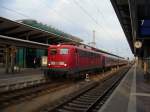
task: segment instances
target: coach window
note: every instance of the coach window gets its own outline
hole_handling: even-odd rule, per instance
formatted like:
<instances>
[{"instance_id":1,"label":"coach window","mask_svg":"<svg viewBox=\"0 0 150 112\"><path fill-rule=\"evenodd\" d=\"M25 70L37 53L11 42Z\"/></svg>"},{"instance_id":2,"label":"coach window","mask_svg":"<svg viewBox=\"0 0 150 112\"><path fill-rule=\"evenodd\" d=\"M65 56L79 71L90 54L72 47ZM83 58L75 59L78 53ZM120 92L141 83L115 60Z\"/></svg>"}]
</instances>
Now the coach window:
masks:
<instances>
[{"instance_id":1,"label":"coach window","mask_svg":"<svg viewBox=\"0 0 150 112\"><path fill-rule=\"evenodd\" d=\"M67 48L64 48L60 49L60 54L68 54L68 49Z\"/></svg>"}]
</instances>

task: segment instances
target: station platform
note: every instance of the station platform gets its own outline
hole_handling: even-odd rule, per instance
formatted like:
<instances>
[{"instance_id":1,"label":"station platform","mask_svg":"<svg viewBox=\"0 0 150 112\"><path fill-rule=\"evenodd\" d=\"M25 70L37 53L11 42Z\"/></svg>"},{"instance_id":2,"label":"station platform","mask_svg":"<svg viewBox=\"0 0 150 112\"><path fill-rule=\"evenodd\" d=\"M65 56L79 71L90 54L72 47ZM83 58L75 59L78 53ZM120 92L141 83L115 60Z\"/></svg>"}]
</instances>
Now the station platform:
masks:
<instances>
[{"instance_id":1,"label":"station platform","mask_svg":"<svg viewBox=\"0 0 150 112\"><path fill-rule=\"evenodd\" d=\"M99 111L100 112L150 112L150 81L144 79L144 72L142 68L138 66L134 65L128 72L119 85L114 91L104 104Z\"/></svg>"},{"instance_id":2,"label":"station platform","mask_svg":"<svg viewBox=\"0 0 150 112\"><path fill-rule=\"evenodd\" d=\"M5 69L4 68L0 68L0 79L4 79L18 77L26 76L31 75L39 75L43 74L42 68L38 67L40 68L22 68L19 72L11 73L5 73Z\"/></svg>"},{"instance_id":3,"label":"station platform","mask_svg":"<svg viewBox=\"0 0 150 112\"><path fill-rule=\"evenodd\" d=\"M6 91L18 89L29 86L36 84L42 83L46 82L46 80L44 76L43 72L41 68L25 68L20 71L21 72L16 73L12 73L6 74L3 69L0 69L0 92L4 92Z\"/></svg>"}]
</instances>

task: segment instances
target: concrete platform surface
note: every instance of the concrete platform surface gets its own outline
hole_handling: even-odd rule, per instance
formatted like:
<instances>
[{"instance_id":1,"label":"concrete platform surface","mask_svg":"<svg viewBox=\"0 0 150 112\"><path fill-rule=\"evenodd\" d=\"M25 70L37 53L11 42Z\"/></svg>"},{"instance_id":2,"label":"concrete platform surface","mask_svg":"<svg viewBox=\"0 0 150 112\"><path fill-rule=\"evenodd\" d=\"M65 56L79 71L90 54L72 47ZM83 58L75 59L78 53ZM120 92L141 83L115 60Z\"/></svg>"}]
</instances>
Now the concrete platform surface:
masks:
<instances>
[{"instance_id":1,"label":"concrete platform surface","mask_svg":"<svg viewBox=\"0 0 150 112\"><path fill-rule=\"evenodd\" d=\"M36 69L32 68L22 68L19 72L13 73L5 73L5 69L4 68L0 68L0 79L5 79L9 78L18 77L30 75L39 75L43 74L43 72L41 68L34 68Z\"/></svg>"},{"instance_id":2,"label":"concrete platform surface","mask_svg":"<svg viewBox=\"0 0 150 112\"><path fill-rule=\"evenodd\" d=\"M12 90L25 87L35 84L42 83L44 83L46 80L44 76L43 71L39 68L35 69L25 69L18 73L8 74L6 74L1 71L0 74L1 72L0 77L0 92L11 90Z\"/></svg>"},{"instance_id":3,"label":"concrete platform surface","mask_svg":"<svg viewBox=\"0 0 150 112\"><path fill-rule=\"evenodd\" d=\"M100 112L150 112L150 82L144 79L144 74L143 69L135 65L128 71L128 72L119 85L112 94L99 111Z\"/></svg>"}]
</instances>

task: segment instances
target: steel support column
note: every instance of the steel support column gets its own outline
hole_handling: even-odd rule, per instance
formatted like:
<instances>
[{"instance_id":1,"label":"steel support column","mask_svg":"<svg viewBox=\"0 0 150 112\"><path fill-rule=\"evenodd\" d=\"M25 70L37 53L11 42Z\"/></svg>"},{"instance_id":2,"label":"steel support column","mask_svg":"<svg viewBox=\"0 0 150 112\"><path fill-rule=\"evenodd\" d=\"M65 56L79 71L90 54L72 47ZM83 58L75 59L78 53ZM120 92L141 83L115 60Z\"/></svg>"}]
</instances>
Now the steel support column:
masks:
<instances>
[{"instance_id":1,"label":"steel support column","mask_svg":"<svg viewBox=\"0 0 150 112\"><path fill-rule=\"evenodd\" d=\"M9 51L9 46L6 46L5 51L5 72L8 73L9 73L9 71L10 65L9 67L10 63L9 65L10 59L10 51L9 53L10 49Z\"/></svg>"},{"instance_id":2,"label":"steel support column","mask_svg":"<svg viewBox=\"0 0 150 112\"><path fill-rule=\"evenodd\" d=\"M11 61L10 65L11 73L14 73L15 60L16 54L16 47L15 46L11 46L10 49L10 63Z\"/></svg>"},{"instance_id":3,"label":"steel support column","mask_svg":"<svg viewBox=\"0 0 150 112\"><path fill-rule=\"evenodd\" d=\"M137 37L137 5L136 0L128 0L129 7L130 13L130 17L132 30L133 44L133 46L135 42ZM134 46L134 54L136 54L136 49Z\"/></svg>"}]
</instances>

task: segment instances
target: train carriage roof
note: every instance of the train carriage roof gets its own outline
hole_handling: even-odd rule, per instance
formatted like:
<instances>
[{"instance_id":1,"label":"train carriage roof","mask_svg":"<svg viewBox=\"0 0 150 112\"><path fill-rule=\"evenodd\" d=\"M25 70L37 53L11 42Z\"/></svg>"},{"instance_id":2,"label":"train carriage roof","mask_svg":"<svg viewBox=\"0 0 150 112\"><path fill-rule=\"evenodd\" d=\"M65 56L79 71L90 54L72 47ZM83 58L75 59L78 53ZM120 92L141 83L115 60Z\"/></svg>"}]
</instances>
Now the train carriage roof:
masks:
<instances>
[{"instance_id":1,"label":"train carriage roof","mask_svg":"<svg viewBox=\"0 0 150 112\"><path fill-rule=\"evenodd\" d=\"M85 44L78 44L78 45L75 43L61 43L63 44L53 45L50 46L54 46L59 46L57 45L68 47L75 47L81 50L90 51L88 52L93 52L104 55L105 56L113 58L121 59L125 59L125 58L112 54L102 50L95 48Z\"/></svg>"}]
</instances>

